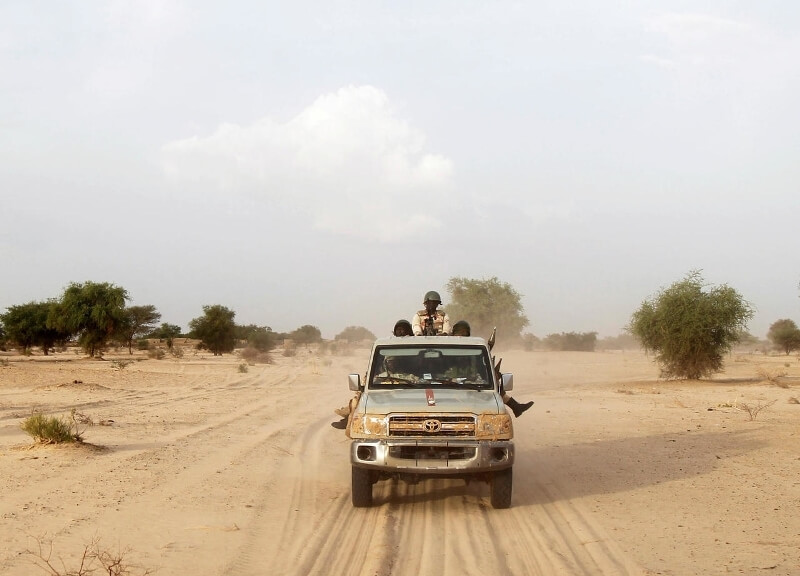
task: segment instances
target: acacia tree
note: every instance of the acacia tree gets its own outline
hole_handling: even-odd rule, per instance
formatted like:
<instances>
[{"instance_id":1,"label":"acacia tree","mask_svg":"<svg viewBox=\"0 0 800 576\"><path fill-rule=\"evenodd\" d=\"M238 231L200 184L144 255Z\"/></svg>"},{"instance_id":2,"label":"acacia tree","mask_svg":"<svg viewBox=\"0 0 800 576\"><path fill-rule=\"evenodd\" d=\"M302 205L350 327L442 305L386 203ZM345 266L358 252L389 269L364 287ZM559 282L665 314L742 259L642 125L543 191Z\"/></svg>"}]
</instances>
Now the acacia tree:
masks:
<instances>
[{"instance_id":1,"label":"acacia tree","mask_svg":"<svg viewBox=\"0 0 800 576\"><path fill-rule=\"evenodd\" d=\"M478 280L459 277L453 277L448 281L447 288L451 295L451 301L445 307L452 323L463 319L470 323L472 334L488 336L493 327L497 327L501 338L519 339L523 328L529 324L521 303L521 296L510 284L499 281L496 276L486 280Z\"/></svg>"},{"instance_id":2,"label":"acacia tree","mask_svg":"<svg viewBox=\"0 0 800 576\"><path fill-rule=\"evenodd\" d=\"M277 336L269 326L258 326L250 323L250 325L236 326L236 338L239 340L246 340L249 346L261 352L267 352L273 349L277 342Z\"/></svg>"},{"instance_id":3,"label":"acacia tree","mask_svg":"<svg viewBox=\"0 0 800 576\"><path fill-rule=\"evenodd\" d=\"M628 328L629 332L638 338L645 350L654 352L656 360L661 366L661 377L681 379L698 379L723 370L723 356L738 340L753 312L751 305L734 289L726 285L706 288L699 271L691 271L684 279L657 293L652 299L644 301L639 310L633 314Z\"/></svg>"},{"instance_id":4,"label":"acacia tree","mask_svg":"<svg viewBox=\"0 0 800 576\"><path fill-rule=\"evenodd\" d=\"M123 288L110 283L97 283L88 281L83 283L72 283L67 287L58 303L51 307L47 322L48 327L71 335L78 334L78 344L92 357L101 356L109 340L114 337L125 322L125 301L129 299L127 291Z\"/></svg>"},{"instance_id":5,"label":"acacia tree","mask_svg":"<svg viewBox=\"0 0 800 576\"><path fill-rule=\"evenodd\" d=\"M303 325L290 333L289 338L300 344L308 344L322 341L321 331L318 327L311 325Z\"/></svg>"},{"instance_id":6,"label":"acacia tree","mask_svg":"<svg viewBox=\"0 0 800 576\"><path fill-rule=\"evenodd\" d=\"M784 351L787 356L795 349L800 349L800 330L792 319L779 319L770 326L767 337L771 341L775 347Z\"/></svg>"},{"instance_id":7,"label":"acacia tree","mask_svg":"<svg viewBox=\"0 0 800 576\"><path fill-rule=\"evenodd\" d=\"M371 331L364 327L360 326L348 326L341 332L334 337L335 340L343 340L347 342L359 342L365 340L375 340L375 336Z\"/></svg>"},{"instance_id":8,"label":"acacia tree","mask_svg":"<svg viewBox=\"0 0 800 576\"><path fill-rule=\"evenodd\" d=\"M132 344L134 339L141 337L153 330L160 319L161 315L153 305L144 305L140 306L132 306L125 309L124 320L123 324L118 328L117 333L119 340L129 348L129 354L132 354Z\"/></svg>"},{"instance_id":9,"label":"acacia tree","mask_svg":"<svg viewBox=\"0 0 800 576\"><path fill-rule=\"evenodd\" d=\"M54 328L48 327L47 321L51 309L56 303L52 301L44 302L33 302L9 307L6 313L0 316L6 326L7 338L17 346L23 354L27 354L33 346L40 346L44 355L48 355L49 351L56 343L65 341L69 335Z\"/></svg>"},{"instance_id":10,"label":"acacia tree","mask_svg":"<svg viewBox=\"0 0 800 576\"><path fill-rule=\"evenodd\" d=\"M150 333L150 337L162 339L166 341L167 346L170 351L173 347L173 339L180 336L182 331L180 326L167 323L162 323L159 328Z\"/></svg>"},{"instance_id":11,"label":"acacia tree","mask_svg":"<svg viewBox=\"0 0 800 576\"><path fill-rule=\"evenodd\" d=\"M235 312L222 305L203 305L204 315L190 321L189 327L195 337L201 340L201 345L210 350L215 356L234 351L236 336L236 326L234 320Z\"/></svg>"}]
</instances>

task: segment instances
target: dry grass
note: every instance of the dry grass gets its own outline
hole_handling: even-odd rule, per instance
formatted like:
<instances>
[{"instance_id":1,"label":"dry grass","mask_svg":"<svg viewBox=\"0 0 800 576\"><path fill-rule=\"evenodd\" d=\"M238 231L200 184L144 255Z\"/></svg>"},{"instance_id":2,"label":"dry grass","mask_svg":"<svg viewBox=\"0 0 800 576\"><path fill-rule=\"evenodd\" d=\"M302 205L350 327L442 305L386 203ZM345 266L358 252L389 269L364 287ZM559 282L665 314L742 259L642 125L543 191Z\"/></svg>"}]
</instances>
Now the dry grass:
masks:
<instances>
[{"instance_id":1,"label":"dry grass","mask_svg":"<svg viewBox=\"0 0 800 576\"><path fill-rule=\"evenodd\" d=\"M738 403L737 408L747 413L750 421L755 421L759 413L764 409L776 403L776 399L766 403L762 403L760 399L756 405L752 405L744 402Z\"/></svg>"},{"instance_id":2,"label":"dry grass","mask_svg":"<svg viewBox=\"0 0 800 576\"><path fill-rule=\"evenodd\" d=\"M124 370L128 366L134 363L134 360L112 360L111 363L112 369L120 371Z\"/></svg>"},{"instance_id":3,"label":"dry grass","mask_svg":"<svg viewBox=\"0 0 800 576\"><path fill-rule=\"evenodd\" d=\"M82 434L83 430L80 428L81 424L78 419L77 412L73 409L69 418L64 417L46 416L40 412L35 411L21 423L21 429L34 438L35 442L42 444L54 444L78 442L83 442Z\"/></svg>"},{"instance_id":4,"label":"dry grass","mask_svg":"<svg viewBox=\"0 0 800 576\"><path fill-rule=\"evenodd\" d=\"M70 567L60 558L53 558L54 549L53 541L44 537L32 537L36 543L35 549L29 549L25 551L32 559L34 565L51 576L88 576L98 571L109 576L131 576L138 575L145 576L151 574L152 571L130 564L125 557L130 553L130 549L112 551L101 546L100 538L96 537L88 544L84 548L79 559Z\"/></svg>"},{"instance_id":5,"label":"dry grass","mask_svg":"<svg viewBox=\"0 0 800 576\"><path fill-rule=\"evenodd\" d=\"M760 366L756 368L756 375L762 380L779 386L783 388L788 388L789 385L779 380L787 375L787 371L782 369L771 369L764 366Z\"/></svg>"}]
</instances>

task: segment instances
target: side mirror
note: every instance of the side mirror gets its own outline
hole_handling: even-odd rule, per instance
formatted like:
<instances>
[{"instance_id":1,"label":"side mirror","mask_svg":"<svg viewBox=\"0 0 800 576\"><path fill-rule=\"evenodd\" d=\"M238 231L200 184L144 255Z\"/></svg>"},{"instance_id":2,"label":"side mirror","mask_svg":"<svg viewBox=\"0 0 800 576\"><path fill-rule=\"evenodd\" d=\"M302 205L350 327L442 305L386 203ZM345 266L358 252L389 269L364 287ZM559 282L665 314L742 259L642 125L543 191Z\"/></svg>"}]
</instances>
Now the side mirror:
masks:
<instances>
[{"instance_id":1,"label":"side mirror","mask_svg":"<svg viewBox=\"0 0 800 576\"><path fill-rule=\"evenodd\" d=\"M500 375L502 379L503 388L505 392L510 392L513 388L513 373L504 373Z\"/></svg>"},{"instance_id":2,"label":"side mirror","mask_svg":"<svg viewBox=\"0 0 800 576\"><path fill-rule=\"evenodd\" d=\"M349 374L348 378L349 390L358 392L361 388L360 379L360 374Z\"/></svg>"}]
</instances>

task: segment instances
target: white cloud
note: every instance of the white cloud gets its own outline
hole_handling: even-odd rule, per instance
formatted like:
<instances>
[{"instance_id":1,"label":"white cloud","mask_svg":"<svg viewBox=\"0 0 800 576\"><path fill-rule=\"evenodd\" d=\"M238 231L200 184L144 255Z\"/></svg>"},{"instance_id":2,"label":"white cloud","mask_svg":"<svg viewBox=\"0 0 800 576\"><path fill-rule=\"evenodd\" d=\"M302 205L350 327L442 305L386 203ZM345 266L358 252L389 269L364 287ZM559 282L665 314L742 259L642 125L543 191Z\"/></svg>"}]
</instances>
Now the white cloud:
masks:
<instances>
[{"instance_id":1,"label":"white cloud","mask_svg":"<svg viewBox=\"0 0 800 576\"><path fill-rule=\"evenodd\" d=\"M389 241L399 237L403 230L407 235L428 233L441 227L446 199L451 188L453 169L450 159L427 151L425 134L398 116L385 92L370 86L350 86L322 96L293 118L282 124L265 117L247 127L224 123L211 135L170 142L162 148L163 167L169 178L210 186L217 192L244 193L280 202L309 216L313 227L331 232Z\"/></svg>"}]
</instances>

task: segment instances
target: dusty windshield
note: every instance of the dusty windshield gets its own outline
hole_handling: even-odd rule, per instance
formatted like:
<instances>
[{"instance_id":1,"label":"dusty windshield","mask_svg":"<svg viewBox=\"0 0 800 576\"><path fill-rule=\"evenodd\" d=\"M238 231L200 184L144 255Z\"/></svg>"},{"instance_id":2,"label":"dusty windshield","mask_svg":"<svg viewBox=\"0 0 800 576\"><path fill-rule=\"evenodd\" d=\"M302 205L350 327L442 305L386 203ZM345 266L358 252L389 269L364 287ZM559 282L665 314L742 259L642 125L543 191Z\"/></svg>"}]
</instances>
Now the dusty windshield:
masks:
<instances>
[{"instance_id":1,"label":"dusty windshield","mask_svg":"<svg viewBox=\"0 0 800 576\"><path fill-rule=\"evenodd\" d=\"M490 362L485 348L480 346L468 347L464 346L450 347L444 346L430 346L389 347L377 348L372 365L371 388L407 388L411 387L430 388L464 388L480 390L492 389Z\"/></svg>"}]
</instances>

